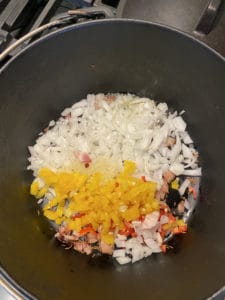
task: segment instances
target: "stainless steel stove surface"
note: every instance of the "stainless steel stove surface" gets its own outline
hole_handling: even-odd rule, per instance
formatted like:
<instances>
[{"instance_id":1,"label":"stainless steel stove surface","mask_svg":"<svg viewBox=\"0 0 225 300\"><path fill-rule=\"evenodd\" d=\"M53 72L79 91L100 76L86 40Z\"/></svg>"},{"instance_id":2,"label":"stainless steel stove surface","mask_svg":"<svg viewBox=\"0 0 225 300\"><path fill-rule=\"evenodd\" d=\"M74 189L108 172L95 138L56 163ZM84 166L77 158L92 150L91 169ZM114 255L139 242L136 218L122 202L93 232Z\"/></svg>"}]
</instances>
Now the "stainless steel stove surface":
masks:
<instances>
[{"instance_id":1,"label":"stainless steel stove surface","mask_svg":"<svg viewBox=\"0 0 225 300\"><path fill-rule=\"evenodd\" d=\"M140 1L132 0L128 0L123 11L123 17L128 18L136 18L164 24L171 26L188 33L203 41L220 53L225 57L225 1L193 0L138 0Z\"/></svg>"},{"instance_id":2,"label":"stainless steel stove surface","mask_svg":"<svg viewBox=\"0 0 225 300\"><path fill-rule=\"evenodd\" d=\"M136 19L140 19L168 25L188 33L207 44L225 57L225 0L133 0L69 0L65 1L55 0L0 0L0 53L4 51L6 48L24 35L50 21L66 15L68 10L86 9L87 12L94 13L87 18L118 17ZM9 293L9 289L0 285L0 300L25 299ZM224 299L225 295L225 291L223 287L222 290L209 299ZM84 18L78 18L72 21L78 22L84 21ZM16 49L10 53L11 56L17 53L18 49ZM33 40L33 38L26 41L25 46ZM0 283L2 277L0 268ZM19 51L24 45L23 43L19 48Z\"/></svg>"}]
</instances>

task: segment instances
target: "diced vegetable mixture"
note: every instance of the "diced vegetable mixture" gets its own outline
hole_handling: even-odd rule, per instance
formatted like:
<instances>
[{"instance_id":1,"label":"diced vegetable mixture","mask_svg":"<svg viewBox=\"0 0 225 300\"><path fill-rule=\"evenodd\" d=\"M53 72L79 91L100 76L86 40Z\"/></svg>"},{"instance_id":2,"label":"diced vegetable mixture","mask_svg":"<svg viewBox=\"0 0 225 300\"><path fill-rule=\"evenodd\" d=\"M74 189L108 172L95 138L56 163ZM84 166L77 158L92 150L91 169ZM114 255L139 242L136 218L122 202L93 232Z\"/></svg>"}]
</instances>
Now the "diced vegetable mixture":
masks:
<instances>
[{"instance_id":1,"label":"diced vegetable mixture","mask_svg":"<svg viewBox=\"0 0 225 300\"><path fill-rule=\"evenodd\" d=\"M198 196L198 185L201 169L198 165L198 153L194 147L193 142L186 130L186 124L181 114L169 112L166 102L157 104L148 98L142 98L128 94L100 94L96 95L88 95L87 99L77 102L70 108L66 108L57 122L51 121L46 129L40 133L35 145L29 148L30 153L28 169L33 171L35 178L31 186L30 192L37 198L44 215L56 228L56 238L68 247L91 256L97 252L113 256L120 264L133 263L154 253L165 252L167 248L166 241L171 235L185 233L187 229L187 216Z\"/></svg>"}]
</instances>

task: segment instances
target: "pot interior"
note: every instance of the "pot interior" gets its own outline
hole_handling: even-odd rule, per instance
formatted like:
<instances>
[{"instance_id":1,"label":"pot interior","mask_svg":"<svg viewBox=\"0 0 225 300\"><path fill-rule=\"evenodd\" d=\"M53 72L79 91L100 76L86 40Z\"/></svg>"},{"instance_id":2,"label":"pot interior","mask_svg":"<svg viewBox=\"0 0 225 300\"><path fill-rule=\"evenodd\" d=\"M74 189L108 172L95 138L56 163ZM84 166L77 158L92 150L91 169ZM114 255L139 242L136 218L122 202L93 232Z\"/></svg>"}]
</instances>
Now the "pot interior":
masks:
<instances>
[{"instance_id":1,"label":"pot interior","mask_svg":"<svg viewBox=\"0 0 225 300\"><path fill-rule=\"evenodd\" d=\"M63 29L40 40L19 55L0 72L0 202L0 236L0 260L3 267L17 282L34 295L41 299L69 299L76 296L80 299L102 299L104 294L109 299L121 298L124 291L130 300L139 297L146 299L204 299L224 284L225 250L224 234L225 230L224 214L225 208L225 162L224 158L225 148L225 100L225 62L221 57L189 37L165 27L144 22L120 20L96 21ZM165 102L178 111L185 110L185 119L188 123L189 130L200 152L203 174L201 200L187 234L179 237L174 243L174 249L166 254L153 255L132 265L104 264L91 265L89 258L74 251L66 251L53 239L54 233L46 221L37 215L37 207L35 199L29 196L29 185L32 180L32 173L26 170L28 153L27 147L34 144L37 134L47 126L50 120L58 118L61 111L90 93L127 92Z\"/></svg>"}]
</instances>

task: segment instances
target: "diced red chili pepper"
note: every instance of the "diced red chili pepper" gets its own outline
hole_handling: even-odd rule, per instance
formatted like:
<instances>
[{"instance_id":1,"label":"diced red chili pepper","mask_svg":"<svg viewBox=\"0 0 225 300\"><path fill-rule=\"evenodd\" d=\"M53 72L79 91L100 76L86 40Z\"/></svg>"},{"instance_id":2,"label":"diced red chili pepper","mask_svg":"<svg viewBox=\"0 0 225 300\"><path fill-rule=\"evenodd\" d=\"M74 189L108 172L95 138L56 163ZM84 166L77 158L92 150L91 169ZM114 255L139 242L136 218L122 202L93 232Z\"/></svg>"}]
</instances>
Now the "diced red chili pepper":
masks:
<instances>
[{"instance_id":1,"label":"diced red chili pepper","mask_svg":"<svg viewBox=\"0 0 225 300\"><path fill-rule=\"evenodd\" d=\"M124 226L125 224L126 228L131 228L131 222L125 221L124 222Z\"/></svg>"},{"instance_id":2,"label":"diced red chili pepper","mask_svg":"<svg viewBox=\"0 0 225 300\"><path fill-rule=\"evenodd\" d=\"M187 225L182 225L184 226L179 226L178 228L178 226L173 229L172 232L175 236L175 234L186 233L187 229Z\"/></svg>"},{"instance_id":3,"label":"diced red chili pepper","mask_svg":"<svg viewBox=\"0 0 225 300\"><path fill-rule=\"evenodd\" d=\"M147 181L145 176L141 176L141 180L144 182L146 182Z\"/></svg>"},{"instance_id":4,"label":"diced red chili pepper","mask_svg":"<svg viewBox=\"0 0 225 300\"><path fill-rule=\"evenodd\" d=\"M175 222L176 220L176 219L172 214L168 214L168 217L170 221Z\"/></svg>"},{"instance_id":5,"label":"diced red chili pepper","mask_svg":"<svg viewBox=\"0 0 225 300\"><path fill-rule=\"evenodd\" d=\"M184 226L179 226L179 230L182 234L183 233L187 232L187 225L182 225Z\"/></svg>"},{"instance_id":6,"label":"diced red chili pepper","mask_svg":"<svg viewBox=\"0 0 225 300\"><path fill-rule=\"evenodd\" d=\"M167 214L166 213L164 209L160 209L160 217L163 215Z\"/></svg>"},{"instance_id":7,"label":"diced red chili pepper","mask_svg":"<svg viewBox=\"0 0 225 300\"><path fill-rule=\"evenodd\" d=\"M179 234L179 228L177 227L175 227L172 231L173 234Z\"/></svg>"},{"instance_id":8,"label":"diced red chili pepper","mask_svg":"<svg viewBox=\"0 0 225 300\"><path fill-rule=\"evenodd\" d=\"M138 219L140 221L144 221L145 217L146 216L141 215Z\"/></svg>"},{"instance_id":9,"label":"diced red chili pepper","mask_svg":"<svg viewBox=\"0 0 225 300\"><path fill-rule=\"evenodd\" d=\"M117 232L121 235L129 236L130 233L129 230L123 229L124 230L120 230Z\"/></svg>"},{"instance_id":10,"label":"diced red chili pepper","mask_svg":"<svg viewBox=\"0 0 225 300\"><path fill-rule=\"evenodd\" d=\"M126 228L122 230L118 230L120 231L118 233L122 235L129 236L131 235L132 237L136 237L137 235L134 229L134 227L133 229L130 225L130 223L126 222Z\"/></svg>"},{"instance_id":11,"label":"diced red chili pepper","mask_svg":"<svg viewBox=\"0 0 225 300\"><path fill-rule=\"evenodd\" d=\"M162 229L160 233L160 234L162 238L163 240L165 236L165 231Z\"/></svg>"},{"instance_id":12,"label":"diced red chili pepper","mask_svg":"<svg viewBox=\"0 0 225 300\"><path fill-rule=\"evenodd\" d=\"M77 213L70 218L73 220L77 219L75 218L80 218L85 215L85 213L81 213L79 212Z\"/></svg>"},{"instance_id":13,"label":"diced red chili pepper","mask_svg":"<svg viewBox=\"0 0 225 300\"><path fill-rule=\"evenodd\" d=\"M96 232L91 225L89 225L81 229L79 233L80 235L81 236L82 236L88 233L92 233L96 235L97 233Z\"/></svg>"},{"instance_id":14,"label":"diced red chili pepper","mask_svg":"<svg viewBox=\"0 0 225 300\"><path fill-rule=\"evenodd\" d=\"M160 247L163 253L166 253L167 249L166 245L164 244L162 244L161 247Z\"/></svg>"},{"instance_id":15,"label":"diced red chili pepper","mask_svg":"<svg viewBox=\"0 0 225 300\"><path fill-rule=\"evenodd\" d=\"M134 231L130 233L132 237L137 237L137 233Z\"/></svg>"},{"instance_id":16,"label":"diced red chili pepper","mask_svg":"<svg viewBox=\"0 0 225 300\"><path fill-rule=\"evenodd\" d=\"M196 198L197 200L197 192L195 188L191 187L189 187L189 193L192 193L195 200Z\"/></svg>"}]
</instances>

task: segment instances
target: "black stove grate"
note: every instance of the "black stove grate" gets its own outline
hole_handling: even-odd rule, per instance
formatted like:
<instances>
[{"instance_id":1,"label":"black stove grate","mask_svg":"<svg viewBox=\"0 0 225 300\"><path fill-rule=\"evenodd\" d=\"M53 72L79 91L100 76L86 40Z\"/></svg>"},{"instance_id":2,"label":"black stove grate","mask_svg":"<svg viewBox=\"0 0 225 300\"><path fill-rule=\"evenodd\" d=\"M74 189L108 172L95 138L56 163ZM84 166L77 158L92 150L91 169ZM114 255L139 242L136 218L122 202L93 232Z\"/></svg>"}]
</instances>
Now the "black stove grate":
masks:
<instances>
[{"instance_id":1,"label":"black stove grate","mask_svg":"<svg viewBox=\"0 0 225 300\"><path fill-rule=\"evenodd\" d=\"M166 0L73 0L2 0L0 3L0 53L18 39L27 33L60 16L70 10L94 7L107 7L107 9L112 11L111 16L137 19L141 19L164 24L174 27L180 30L185 31L203 41L223 55L225 56L225 1L223 0ZM26 45L33 40L29 40L24 44ZM15 51L10 55L13 55L17 52Z\"/></svg>"}]
</instances>

